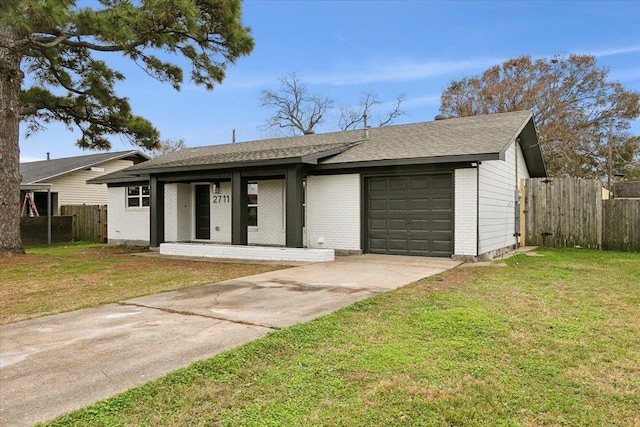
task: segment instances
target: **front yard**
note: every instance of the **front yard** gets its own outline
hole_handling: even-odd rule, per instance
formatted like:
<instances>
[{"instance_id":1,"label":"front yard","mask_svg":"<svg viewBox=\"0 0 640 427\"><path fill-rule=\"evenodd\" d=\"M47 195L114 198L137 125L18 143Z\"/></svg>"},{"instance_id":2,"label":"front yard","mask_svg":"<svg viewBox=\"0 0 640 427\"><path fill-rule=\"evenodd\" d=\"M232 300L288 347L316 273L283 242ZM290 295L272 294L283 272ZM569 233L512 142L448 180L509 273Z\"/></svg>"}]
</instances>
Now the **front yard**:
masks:
<instances>
[{"instance_id":1,"label":"front yard","mask_svg":"<svg viewBox=\"0 0 640 427\"><path fill-rule=\"evenodd\" d=\"M206 425L245 426L382 426L478 426L640 426L640 254L575 250L544 250L540 258L520 255L507 260L505 267L459 268L367 300L314 321L271 333L266 337L176 372L161 379L48 423L53 426Z\"/></svg>"},{"instance_id":2,"label":"front yard","mask_svg":"<svg viewBox=\"0 0 640 427\"><path fill-rule=\"evenodd\" d=\"M139 296L201 285L278 269L283 266L190 261L174 259L135 256L131 253L140 252L139 248L118 247L96 244L78 243L28 248L25 256L0 257L0 325L40 316L125 300Z\"/></svg>"}]
</instances>

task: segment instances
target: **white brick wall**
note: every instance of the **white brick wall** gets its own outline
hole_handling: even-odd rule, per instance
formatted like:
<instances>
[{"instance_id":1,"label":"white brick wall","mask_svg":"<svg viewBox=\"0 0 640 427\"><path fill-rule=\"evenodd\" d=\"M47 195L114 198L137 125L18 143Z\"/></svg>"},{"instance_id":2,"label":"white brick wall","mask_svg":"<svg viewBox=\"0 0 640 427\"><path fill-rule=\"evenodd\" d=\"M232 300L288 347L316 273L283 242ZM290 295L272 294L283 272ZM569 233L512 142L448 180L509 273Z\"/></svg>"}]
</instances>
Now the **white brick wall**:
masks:
<instances>
[{"instance_id":1,"label":"white brick wall","mask_svg":"<svg viewBox=\"0 0 640 427\"><path fill-rule=\"evenodd\" d=\"M126 208L126 195L127 187L108 187L108 244L149 245L150 220L150 213L148 207Z\"/></svg>"},{"instance_id":2,"label":"white brick wall","mask_svg":"<svg viewBox=\"0 0 640 427\"><path fill-rule=\"evenodd\" d=\"M193 229L192 227L194 215L192 204L192 186L188 184L175 184L177 191L176 203L177 203L176 209L177 217L177 232L176 237L177 241L188 241L192 239Z\"/></svg>"},{"instance_id":3,"label":"white brick wall","mask_svg":"<svg viewBox=\"0 0 640 427\"><path fill-rule=\"evenodd\" d=\"M170 242L178 241L177 234L178 228L177 195L178 191L177 184L166 184L164 189L165 193L164 198L164 233L165 241Z\"/></svg>"},{"instance_id":4,"label":"white brick wall","mask_svg":"<svg viewBox=\"0 0 640 427\"><path fill-rule=\"evenodd\" d=\"M456 169L455 174L455 230L454 255L467 256L476 256L477 246L476 242L477 238L477 169Z\"/></svg>"},{"instance_id":5,"label":"white brick wall","mask_svg":"<svg viewBox=\"0 0 640 427\"><path fill-rule=\"evenodd\" d=\"M276 245L283 246L286 244L285 217L285 199L284 180L262 180L258 182L258 227L249 227L248 232L248 241L249 245L257 244L264 245Z\"/></svg>"},{"instance_id":6,"label":"white brick wall","mask_svg":"<svg viewBox=\"0 0 640 427\"><path fill-rule=\"evenodd\" d=\"M193 187L188 184L165 184L164 214L165 216L165 241L169 242L182 241L188 241L192 239L192 221L193 213L191 204Z\"/></svg>"},{"instance_id":7,"label":"white brick wall","mask_svg":"<svg viewBox=\"0 0 640 427\"><path fill-rule=\"evenodd\" d=\"M210 203L210 213L211 217L210 228L211 232L210 237L211 241L219 243L230 243L232 235L231 228L231 196L231 182L222 182L220 185L220 189L219 193L215 195L221 203ZM192 207L192 216L195 217L195 212Z\"/></svg>"},{"instance_id":8,"label":"white brick wall","mask_svg":"<svg viewBox=\"0 0 640 427\"><path fill-rule=\"evenodd\" d=\"M306 192L306 232L307 246L311 248L328 248L344 250L361 250L361 231L360 196L361 187L359 174L344 174L340 175L312 176L307 177ZM322 239L325 243L318 243Z\"/></svg>"}]
</instances>

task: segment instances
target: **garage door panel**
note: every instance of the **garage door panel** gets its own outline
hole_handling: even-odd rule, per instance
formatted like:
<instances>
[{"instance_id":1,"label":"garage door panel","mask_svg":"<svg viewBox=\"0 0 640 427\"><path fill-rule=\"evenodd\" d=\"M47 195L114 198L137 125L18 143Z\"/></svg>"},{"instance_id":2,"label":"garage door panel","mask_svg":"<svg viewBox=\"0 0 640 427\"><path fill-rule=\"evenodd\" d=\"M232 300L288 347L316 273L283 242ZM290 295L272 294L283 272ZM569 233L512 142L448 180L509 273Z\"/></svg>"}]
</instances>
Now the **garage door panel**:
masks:
<instances>
[{"instance_id":1,"label":"garage door panel","mask_svg":"<svg viewBox=\"0 0 640 427\"><path fill-rule=\"evenodd\" d=\"M430 230L437 231L445 231L450 233L450 230L452 230L452 222L451 220L443 219L436 219L430 221Z\"/></svg>"},{"instance_id":2,"label":"garage door panel","mask_svg":"<svg viewBox=\"0 0 640 427\"><path fill-rule=\"evenodd\" d=\"M369 200L369 210L372 211L386 211L386 200Z\"/></svg>"},{"instance_id":3,"label":"garage door panel","mask_svg":"<svg viewBox=\"0 0 640 427\"><path fill-rule=\"evenodd\" d=\"M429 189L430 185L431 178L427 176L417 176L415 177L409 177L409 181L410 183L409 187L413 190L424 190Z\"/></svg>"},{"instance_id":4,"label":"garage door panel","mask_svg":"<svg viewBox=\"0 0 640 427\"><path fill-rule=\"evenodd\" d=\"M453 183L450 175L432 175L432 179L431 182L433 190L444 189L453 189Z\"/></svg>"},{"instance_id":5,"label":"garage door panel","mask_svg":"<svg viewBox=\"0 0 640 427\"><path fill-rule=\"evenodd\" d=\"M441 174L394 177L381 177L369 178L366 185L368 202L366 240L366 247L369 252L379 253L430 256L450 256L453 251L453 184L452 173Z\"/></svg>"},{"instance_id":6,"label":"garage door panel","mask_svg":"<svg viewBox=\"0 0 640 427\"><path fill-rule=\"evenodd\" d=\"M402 190L402 191L407 189L407 184L408 186L407 180L403 178L390 178L389 181L389 187L388 185L389 190L394 191Z\"/></svg>"},{"instance_id":7,"label":"garage door panel","mask_svg":"<svg viewBox=\"0 0 640 427\"><path fill-rule=\"evenodd\" d=\"M444 210L451 211L453 207L453 202L451 198L435 198L431 200L431 209L436 210Z\"/></svg>"},{"instance_id":8,"label":"garage door panel","mask_svg":"<svg viewBox=\"0 0 640 427\"><path fill-rule=\"evenodd\" d=\"M392 250L399 250L404 251L408 250L408 239L398 239L390 238L389 241L389 249Z\"/></svg>"},{"instance_id":9,"label":"garage door panel","mask_svg":"<svg viewBox=\"0 0 640 427\"><path fill-rule=\"evenodd\" d=\"M370 219L369 222L369 229L372 231L385 231L387 228L387 220L385 219Z\"/></svg>"},{"instance_id":10,"label":"garage door panel","mask_svg":"<svg viewBox=\"0 0 640 427\"><path fill-rule=\"evenodd\" d=\"M431 242L428 240L412 239L410 245L411 252L429 252L429 248L431 247Z\"/></svg>"},{"instance_id":11,"label":"garage door panel","mask_svg":"<svg viewBox=\"0 0 640 427\"><path fill-rule=\"evenodd\" d=\"M410 210L413 211L427 211L429 208L429 199L425 198L413 198L409 201L410 203Z\"/></svg>"},{"instance_id":12,"label":"garage door panel","mask_svg":"<svg viewBox=\"0 0 640 427\"><path fill-rule=\"evenodd\" d=\"M405 197L401 199L393 200L389 200L388 202L388 206L390 211L406 211L407 209L408 202Z\"/></svg>"},{"instance_id":13,"label":"garage door panel","mask_svg":"<svg viewBox=\"0 0 640 427\"><path fill-rule=\"evenodd\" d=\"M387 239L381 238L373 238L369 240L370 250L374 251L375 250L386 250L387 248Z\"/></svg>"},{"instance_id":14,"label":"garage door panel","mask_svg":"<svg viewBox=\"0 0 640 427\"><path fill-rule=\"evenodd\" d=\"M369 191L386 191L388 188L388 183L386 179L382 178L370 178L368 182L368 185Z\"/></svg>"},{"instance_id":15,"label":"garage door panel","mask_svg":"<svg viewBox=\"0 0 640 427\"><path fill-rule=\"evenodd\" d=\"M408 227L407 220L403 219L397 220L393 219L390 219L389 222L388 228L391 233L395 231L403 231L403 232L407 231Z\"/></svg>"}]
</instances>

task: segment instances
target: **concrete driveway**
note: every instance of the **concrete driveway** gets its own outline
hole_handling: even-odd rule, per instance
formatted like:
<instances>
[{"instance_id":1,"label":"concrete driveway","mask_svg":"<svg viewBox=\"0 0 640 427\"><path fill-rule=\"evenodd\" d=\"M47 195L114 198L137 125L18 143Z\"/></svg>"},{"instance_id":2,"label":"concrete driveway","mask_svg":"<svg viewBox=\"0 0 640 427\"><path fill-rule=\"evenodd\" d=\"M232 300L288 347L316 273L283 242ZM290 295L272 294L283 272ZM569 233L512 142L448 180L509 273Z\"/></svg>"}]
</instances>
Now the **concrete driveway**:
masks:
<instances>
[{"instance_id":1,"label":"concrete driveway","mask_svg":"<svg viewBox=\"0 0 640 427\"><path fill-rule=\"evenodd\" d=\"M363 255L338 258L333 262L301 266L188 289L133 299L113 304L30 320L0 327L0 425L21 426L47 420L142 384L177 369L263 336L274 330L310 320L376 294L390 290L457 266L459 262L446 259L393 256Z\"/></svg>"}]
</instances>

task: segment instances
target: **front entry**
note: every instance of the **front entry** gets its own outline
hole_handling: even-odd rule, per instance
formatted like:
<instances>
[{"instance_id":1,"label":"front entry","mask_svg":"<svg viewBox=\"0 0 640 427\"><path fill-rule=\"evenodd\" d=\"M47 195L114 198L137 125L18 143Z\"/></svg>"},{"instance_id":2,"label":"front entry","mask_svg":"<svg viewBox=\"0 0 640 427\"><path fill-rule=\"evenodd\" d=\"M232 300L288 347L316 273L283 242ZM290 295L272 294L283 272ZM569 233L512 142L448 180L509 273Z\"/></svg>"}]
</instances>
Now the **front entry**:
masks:
<instances>
[{"instance_id":1,"label":"front entry","mask_svg":"<svg viewBox=\"0 0 640 427\"><path fill-rule=\"evenodd\" d=\"M195 238L197 239L210 240L210 185L206 184L207 185L195 185Z\"/></svg>"}]
</instances>

